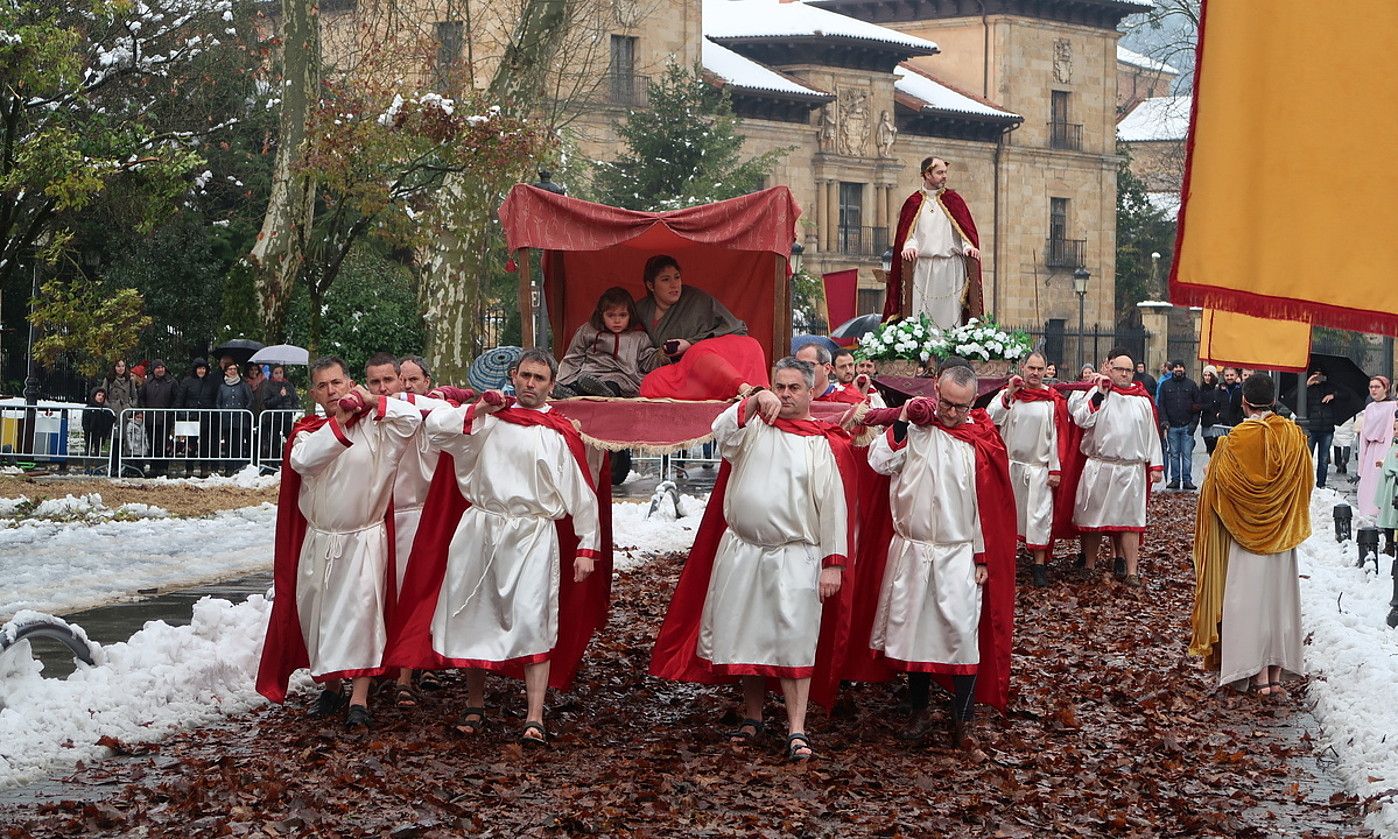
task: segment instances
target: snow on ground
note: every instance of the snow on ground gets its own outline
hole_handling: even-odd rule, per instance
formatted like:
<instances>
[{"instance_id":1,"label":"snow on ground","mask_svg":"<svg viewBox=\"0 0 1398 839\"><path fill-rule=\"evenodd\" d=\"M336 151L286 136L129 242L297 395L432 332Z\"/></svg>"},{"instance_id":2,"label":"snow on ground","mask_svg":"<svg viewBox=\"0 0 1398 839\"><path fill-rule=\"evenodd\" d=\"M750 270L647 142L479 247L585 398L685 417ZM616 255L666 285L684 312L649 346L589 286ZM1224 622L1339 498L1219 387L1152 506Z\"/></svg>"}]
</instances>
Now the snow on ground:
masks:
<instances>
[{"instance_id":1,"label":"snow on ground","mask_svg":"<svg viewBox=\"0 0 1398 839\"><path fill-rule=\"evenodd\" d=\"M1332 747L1337 755L1337 769L1350 791L1362 797L1380 796L1379 805L1367 818L1367 826L1382 836L1398 836L1398 704L1391 699L1398 682L1398 632L1385 624L1394 590L1389 557L1381 557L1379 575L1370 562L1363 571L1356 567L1358 552L1355 540L1335 543L1332 508L1347 499L1333 490L1323 489L1314 493L1311 510L1313 534L1300 548L1302 628L1310 637L1305 663L1312 675L1309 690L1322 731L1317 751ZM1373 524L1356 516L1354 528Z\"/></svg>"},{"instance_id":2,"label":"snow on ground","mask_svg":"<svg viewBox=\"0 0 1398 839\"><path fill-rule=\"evenodd\" d=\"M691 547L708 499L681 494L679 503L682 516L676 518L674 501L667 495L660 500L653 514L648 515L652 501L635 502L617 501L613 503L613 521L614 569L618 571L630 570L643 564L656 555L687 550Z\"/></svg>"},{"instance_id":3,"label":"snow on ground","mask_svg":"<svg viewBox=\"0 0 1398 839\"><path fill-rule=\"evenodd\" d=\"M235 606L227 600L204 598L193 606L193 623L178 628L153 620L126 642L103 646L100 666L81 666L67 679L44 679L41 664L29 656L26 641L0 655L0 787L47 776L62 768L111 754L98 740L109 736L128 744L155 741L173 730L199 725L264 702L254 691L254 675L260 655L269 602L259 595Z\"/></svg>"},{"instance_id":4,"label":"snow on ground","mask_svg":"<svg viewBox=\"0 0 1398 839\"><path fill-rule=\"evenodd\" d=\"M280 471L263 475L258 466L249 465L230 476L212 474L204 478L171 478L167 476L144 478L139 480L123 479L115 482L123 485L144 487L174 485L188 486L201 489L228 487L252 489L261 489L276 486L280 483Z\"/></svg>"},{"instance_id":5,"label":"snow on ground","mask_svg":"<svg viewBox=\"0 0 1398 839\"><path fill-rule=\"evenodd\" d=\"M105 506L100 492L76 496L72 495L35 502L24 496L0 499L0 523L18 527L28 520L47 520L92 523L102 521L168 518L170 513L162 508L142 503L126 503L114 509Z\"/></svg>"},{"instance_id":6,"label":"snow on ground","mask_svg":"<svg viewBox=\"0 0 1398 839\"><path fill-rule=\"evenodd\" d=\"M269 503L194 519L145 518L99 522L24 519L0 531L0 621L23 609L54 613L66 613L134 596L142 589L183 587L271 570L275 507Z\"/></svg>"}]
</instances>

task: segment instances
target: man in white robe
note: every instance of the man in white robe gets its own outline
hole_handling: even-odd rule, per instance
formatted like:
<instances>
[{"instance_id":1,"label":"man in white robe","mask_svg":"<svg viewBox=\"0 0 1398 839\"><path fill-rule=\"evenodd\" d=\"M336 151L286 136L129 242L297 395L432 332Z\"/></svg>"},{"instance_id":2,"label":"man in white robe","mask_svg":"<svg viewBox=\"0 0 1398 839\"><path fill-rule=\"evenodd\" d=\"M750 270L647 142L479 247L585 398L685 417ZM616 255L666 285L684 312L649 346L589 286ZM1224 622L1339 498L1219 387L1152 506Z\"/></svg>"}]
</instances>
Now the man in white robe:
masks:
<instances>
[{"instance_id":1,"label":"man in white robe","mask_svg":"<svg viewBox=\"0 0 1398 839\"><path fill-rule=\"evenodd\" d=\"M952 677L954 689L949 736L954 747L976 748L969 736L980 651L978 635L984 585L988 577L976 477L976 447L946 431L968 422L977 394L977 378L969 367L953 366L939 377L936 421L928 425L908 425L909 402L905 404L898 423L871 442L869 456L872 469L891 478L889 491L894 530L869 643L891 667L915 674L940 674ZM922 736L930 727L925 678L918 680L915 715L908 728L911 736Z\"/></svg>"},{"instance_id":2,"label":"man in white robe","mask_svg":"<svg viewBox=\"0 0 1398 839\"><path fill-rule=\"evenodd\" d=\"M371 679L381 667L386 638L384 614L388 589L390 553L385 519L399 462L421 425L421 413L405 403L372 394L352 382L339 359L326 358L312 366L312 395L330 419L314 431L298 433L292 443L288 465L300 478L298 507L307 524L298 559L295 593L296 610L313 678L330 680L312 710L314 716L328 716L345 705L340 677L353 677L347 726L368 726L367 698Z\"/></svg>"},{"instance_id":3,"label":"man in white robe","mask_svg":"<svg viewBox=\"0 0 1398 839\"><path fill-rule=\"evenodd\" d=\"M966 258L980 260L980 251L973 243L966 241L937 196L947 186L948 164L939 158L932 158L930 164L924 166L922 177L924 198L918 211L918 217L900 255L904 263L913 265L911 313L915 316L924 312L938 328L945 330L960 326L967 281Z\"/></svg>"},{"instance_id":4,"label":"man in white robe","mask_svg":"<svg viewBox=\"0 0 1398 839\"><path fill-rule=\"evenodd\" d=\"M1022 376L1012 376L1007 386L993 397L987 410L999 430L1008 451L1010 475L1015 495L1018 535L1033 556L1033 584L1040 587L1048 585L1046 561L1051 540L1054 515L1054 492L1061 480L1059 410L1061 397L1042 384L1047 365L1044 355L1036 351L1027 356L1020 365Z\"/></svg>"},{"instance_id":5,"label":"man in white robe","mask_svg":"<svg viewBox=\"0 0 1398 839\"><path fill-rule=\"evenodd\" d=\"M1159 483L1163 476L1163 457L1153 397L1141 383L1132 381L1135 371L1130 355L1116 348L1109 353L1108 375L1099 376L1096 387L1073 408L1072 419L1084 431L1080 450L1085 458L1075 500L1073 524L1081 531L1087 572L1093 574L1102 536L1111 535L1119 555L1124 559L1124 584L1134 588L1142 585L1138 569L1140 540L1146 526L1147 481Z\"/></svg>"},{"instance_id":6,"label":"man in white robe","mask_svg":"<svg viewBox=\"0 0 1398 839\"><path fill-rule=\"evenodd\" d=\"M459 490L469 505L460 519L450 543L445 574L431 622L431 646L436 654L467 670L468 703L456 726L464 735L479 732L485 722L484 696L486 671L523 665L528 712L521 740L527 746L545 745L544 704L550 669L550 655L559 640L559 574L568 573L579 583L591 574L601 546L596 493L588 476L554 423L567 420L528 414L551 412L548 402L558 367L549 354L530 349L511 373L518 403L499 416L506 404L501 393L491 391L474 405L434 409L425 422L429 442L454 459ZM561 557L555 522L570 515L579 546L574 557Z\"/></svg>"}]
</instances>

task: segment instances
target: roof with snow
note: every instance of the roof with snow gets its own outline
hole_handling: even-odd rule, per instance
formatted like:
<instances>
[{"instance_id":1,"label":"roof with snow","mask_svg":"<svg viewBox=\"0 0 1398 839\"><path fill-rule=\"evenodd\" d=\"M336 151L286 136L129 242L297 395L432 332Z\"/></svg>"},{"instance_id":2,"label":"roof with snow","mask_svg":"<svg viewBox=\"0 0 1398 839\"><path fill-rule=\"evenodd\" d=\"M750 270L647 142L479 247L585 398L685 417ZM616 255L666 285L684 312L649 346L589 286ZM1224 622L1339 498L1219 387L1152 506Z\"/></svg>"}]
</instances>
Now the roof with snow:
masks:
<instances>
[{"instance_id":1,"label":"roof with snow","mask_svg":"<svg viewBox=\"0 0 1398 839\"><path fill-rule=\"evenodd\" d=\"M825 8L837 10L870 22L888 23L921 20L968 18L979 20L982 15L1004 15L1065 22L1115 31L1123 18L1151 10L1155 6L1151 0L897 0L808 0Z\"/></svg>"},{"instance_id":2,"label":"roof with snow","mask_svg":"<svg viewBox=\"0 0 1398 839\"><path fill-rule=\"evenodd\" d=\"M1180 75L1180 70L1165 62L1157 60L1118 45L1117 50L1117 58L1118 62L1149 71Z\"/></svg>"},{"instance_id":3,"label":"roof with snow","mask_svg":"<svg viewBox=\"0 0 1398 839\"><path fill-rule=\"evenodd\" d=\"M941 82L919 69L906 64L894 68L896 91L924 102L922 110L934 110L1009 121L1022 121L1024 117L1001 109L960 92Z\"/></svg>"},{"instance_id":4,"label":"roof with snow","mask_svg":"<svg viewBox=\"0 0 1398 839\"><path fill-rule=\"evenodd\" d=\"M1155 97L1144 100L1118 122L1117 131L1118 139L1124 142L1158 142L1183 141L1188 135L1191 111L1192 96Z\"/></svg>"},{"instance_id":5,"label":"roof with snow","mask_svg":"<svg viewBox=\"0 0 1398 839\"><path fill-rule=\"evenodd\" d=\"M739 90L812 100L827 101L833 98L831 94L808 87L781 73L764 66L706 38L701 43L703 68L727 85Z\"/></svg>"},{"instance_id":6,"label":"roof with snow","mask_svg":"<svg viewBox=\"0 0 1398 839\"><path fill-rule=\"evenodd\" d=\"M780 2L776 0L704 0L702 14L704 35L724 44L753 40L770 41L774 39L831 40L864 43L872 46L893 47L907 55L931 55L938 52L938 46L930 41L800 2Z\"/></svg>"},{"instance_id":7,"label":"roof with snow","mask_svg":"<svg viewBox=\"0 0 1398 839\"><path fill-rule=\"evenodd\" d=\"M1168 192L1147 192L1146 197L1149 204L1155 209L1162 212L1171 217L1177 216L1181 203L1181 195L1176 191Z\"/></svg>"}]
</instances>

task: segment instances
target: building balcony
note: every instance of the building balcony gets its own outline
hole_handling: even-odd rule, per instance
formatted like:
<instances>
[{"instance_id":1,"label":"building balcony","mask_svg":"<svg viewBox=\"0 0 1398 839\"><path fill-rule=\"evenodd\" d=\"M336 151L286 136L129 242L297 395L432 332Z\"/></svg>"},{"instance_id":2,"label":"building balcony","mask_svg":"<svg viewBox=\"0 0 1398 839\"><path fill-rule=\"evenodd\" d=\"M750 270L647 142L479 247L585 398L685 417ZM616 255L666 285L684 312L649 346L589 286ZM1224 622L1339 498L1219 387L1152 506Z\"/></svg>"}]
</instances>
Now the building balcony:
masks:
<instances>
[{"instance_id":1,"label":"building balcony","mask_svg":"<svg viewBox=\"0 0 1398 839\"><path fill-rule=\"evenodd\" d=\"M842 227L836 228L836 249L838 253L851 256L859 256L879 258L889 246L888 229L880 227Z\"/></svg>"},{"instance_id":2,"label":"building balcony","mask_svg":"<svg viewBox=\"0 0 1398 839\"><path fill-rule=\"evenodd\" d=\"M1082 146L1083 125L1079 124L1073 124L1055 121L1048 123L1049 135L1049 147L1053 149L1070 150L1080 150Z\"/></svg>"},{"instance_id":3,"label":"building balcony","mask_svg":"<svg viewBox=\"0 0 1398 839\"><path fill-rule=\"evenodd\" d=\"M597 99L608 104L635 107L645 107L648 103L649 76L632 73L605 73L597 92Z\"/></svg>"},{"instance_id":4,"label":"building balcony","mask_svg":"<svg viewBox=\"0 0 1398 839\"><path fill-rule=\"evenodd\" d=\"M1071 240L1051 237L1046 240L1045 263L1049 268L1076 268L1085 264L1085 258L1086 240Z\"/></svg>"}]
</instances>

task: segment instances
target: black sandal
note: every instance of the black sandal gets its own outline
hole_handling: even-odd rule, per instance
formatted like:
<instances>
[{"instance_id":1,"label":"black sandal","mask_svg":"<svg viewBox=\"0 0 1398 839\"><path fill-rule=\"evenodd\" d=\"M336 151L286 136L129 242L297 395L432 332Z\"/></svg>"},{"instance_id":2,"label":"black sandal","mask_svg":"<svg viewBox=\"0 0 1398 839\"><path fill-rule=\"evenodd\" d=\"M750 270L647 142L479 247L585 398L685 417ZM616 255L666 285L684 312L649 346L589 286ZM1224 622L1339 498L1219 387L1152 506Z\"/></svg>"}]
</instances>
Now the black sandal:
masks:
<instances>
[{"instance_id":1,"label":"black sandal","mask_svg":"<svg viewBox=\"0 0 1398 839\"><path fill-rule=\"evenodd\" d=\"M434 671L426 670L417 672L417 685L421 690L434 691L442 689L443 685L439 676Z\"/></svg>"},{"instance_id":2,"label":"black sandal","mask_svg":"<svg viewBox=\"0 0 1398 839\"><path fill-rule=\"evenodd\" d=\"M484 707L467 707L462 712L454 724L453 727L457 733L463 736L474 736L484 731L486 720L486 713Z\"/></svg>"},{"instance_id":3,"label":"black sandal","mask_svg":"<svg viewBox=\"0 0 1398 839\"><path fill-rule=\"evenodd\" d=\"M395 692L395 706L400 709L412 709L418 706L418 698L416 693L412 686L408 684L397 684Z\"/></svg>"},{"instance_id":4,"label":"black sandal","mask_svg":"<svg viewBox=\"0 0 1398 839\"><path fill-rule=\"evenodd\" d=\"M548 734L542 722L536 721L526 721L518 742L528 748L548 748ZM530 736L530 731L537 731L540 736Z\"/></svg>"},{"instance_id":5,"label":"black sandal","mask_svg":"<svg viewBox=\"0 0 1398 839\"><path fill-rule=\"evenodd\" d=\"M748 745L758 737L763 729L763 721L759 719L747 718L742 720L738 728L728 735L730 743L737 745ZM744 729L752 728L751 732Z\"/></svg>"},{"instance_id":6,"label":"black sandal","mask_svg":"<svg viewBox=\"0 0 1398 839\"><path fill-rule=\"evenodd\" d=\"M814 754L813 750L807 737L804 733L794 733L789 735L787 739L788 751L787 756L790 761L799 763L809 760ZM805 754L800 753L801 748L805 750ZM801 745L797 745L798 741Z\"/></svg>"}]
</instances>

